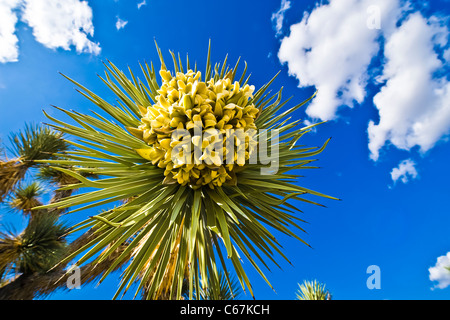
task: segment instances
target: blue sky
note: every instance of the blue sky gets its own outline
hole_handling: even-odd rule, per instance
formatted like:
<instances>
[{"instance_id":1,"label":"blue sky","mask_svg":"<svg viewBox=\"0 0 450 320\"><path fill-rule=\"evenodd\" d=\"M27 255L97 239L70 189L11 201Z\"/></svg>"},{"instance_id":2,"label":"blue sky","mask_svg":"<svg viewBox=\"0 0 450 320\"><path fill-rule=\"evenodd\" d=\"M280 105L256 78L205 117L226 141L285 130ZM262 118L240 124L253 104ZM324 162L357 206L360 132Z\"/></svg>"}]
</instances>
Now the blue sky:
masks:
<instances>
[{"instance_id":1,"label":"blue sky","mask_svg":"<svg viewBox=\"0 0 450 320\"><path fill-rule=\"evenodd\" d=\"M276 290L275 294L250 266L246 265L257 299L294 299L298 283L312 278L325 283L335 299L450 299L450 276L441 267L450 263L450 214L448 206L450 172L448 165L450 150L447 140L450 127L450 97L449 2L445 0L422 1L346 0L325 2L285 0L263 1L184 1L136 0L71 1L51 0L9 0L0 5L0 139L7 143L9 133L22 129L26 122L44 122L43 109L54 115L51 105L86 112L95 107L74 90L73 86L57 72L62 72L81 83L107 100L115 101L96 74L103 74L102 61L110 60L124 71L129 66L139 74L138 62L158 62L154 39L168 58L170 49L197 61L200 69L205 65L209 38L212 43L212 61L222 60L227 53L231 65L239 57L247 61L252 83L258 88L280 70L280 75L273 84L273 90L283 86L284 97L294 96L294 101L302 101L318 88L318 94L312 103L294 115L308 122L330 120L304 139L304 144L318 146L331 136L331 143L319 157L319 169L306 172L299 183L309 188L341 198L343 201L321 200L327 208L301 204L307 233L302 235L313 250L293 239L276 234L294 266L281 262L282 271L273 266L267 275ZM97 286L89 285L81 289L54 293L47 299L110 299L117 288L119 273ZM368 289L366 282L370 275L366 271L370 265L379 266L381 289ZM14 223L19 231L24 220L3 207L1 223ZM84 220L92 211L65 216L70 223Z\"/></svg>"}]
</instances>

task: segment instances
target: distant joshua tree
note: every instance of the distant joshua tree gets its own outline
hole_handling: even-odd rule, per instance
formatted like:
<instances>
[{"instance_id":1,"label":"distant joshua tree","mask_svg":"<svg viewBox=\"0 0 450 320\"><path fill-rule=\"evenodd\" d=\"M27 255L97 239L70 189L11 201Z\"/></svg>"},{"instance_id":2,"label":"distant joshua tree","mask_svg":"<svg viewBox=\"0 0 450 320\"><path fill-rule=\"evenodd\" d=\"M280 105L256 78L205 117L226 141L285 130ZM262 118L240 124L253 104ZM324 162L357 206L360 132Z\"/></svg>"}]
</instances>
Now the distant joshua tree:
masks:
<instances>
[{"instance_id":1,"label":"distant joshua tree","mask_svg":"<svg viewBox=\"0 0 450 320\"><path fill-rule=\"evenodd\" d=\"M69 145L63 138L62 134L40 125L27 125L23 131L10 136L11 145L9 150L13 157L9 160L3 150L0 162L0 202L14 211L22 213L27 219L28 223L24 230L17 233L2 226L0 233L0 299L11 300L15 299L19 300L30 299L47 295L55 290L66 286L67 275L65 269L67 263L60 264L57 268L48 271L65 257L87 243L90 238L90 231L87 232L71 243L67 242L66 235L70 229L61 222L60 216L66 210L55 208L51 209L31 210L43 204L40 198L44 191L45 184L54 186L50 203L56 202L71 195L75 189L59 190L64 186L77 183L76 179L47 165L39 162L44 159L54 159L69 149ZM109 266L109 260L104 263L97 265L95 269L89 264L83 267L80 280L84 283L95 279L103 273ZM118 251L123 250L120 246Z\"/></svg>"},{"instance_id":2,"label":"distant joshua tree","mask_svg":"<svg viewBox=\"0 0 450 320\"><path fill-rule=\"evenodd\" d=\"M299 300L331 300L331 295L329 291L325 288L325 284L320 283L315 280L313 281L305 281L300 285L299 283L299 288L296 294L296 298Z\"/></svg>"}]
</instances>

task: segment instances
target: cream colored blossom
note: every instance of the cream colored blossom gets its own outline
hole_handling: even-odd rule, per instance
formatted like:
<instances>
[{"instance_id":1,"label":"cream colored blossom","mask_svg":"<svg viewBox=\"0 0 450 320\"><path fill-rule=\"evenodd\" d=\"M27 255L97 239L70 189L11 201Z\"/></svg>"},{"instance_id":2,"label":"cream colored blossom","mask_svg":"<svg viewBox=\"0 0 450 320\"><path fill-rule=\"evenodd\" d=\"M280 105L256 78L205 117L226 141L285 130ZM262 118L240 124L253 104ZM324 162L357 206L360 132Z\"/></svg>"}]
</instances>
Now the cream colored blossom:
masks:
<instances>
[{"instance_id":1,"label":"cream colored blossom","mask_svg":"<svg viewBox=\"0 0 450 320\"><path fill-rule=\"evenodd\" d=\"M159 73L162 80L162 84L157 92L156 103L146 107L140 107L142 117L141 124L138 128L139 134L151 148L137 150L139 154L161 168L165 168L165 183L178 183L182 185L188 185L195 189L207 184L209 187L220 186L225 183L236 184L235 171L249 159L257 144L252 135L245 135L245 133L257 130L254 122L260 111L251 101L253 97L254 87L247 84L241 87L238 81L233 82L228 76L216 81L212 79L206 82L201 80L201 73L190 70L185 73L177 72L174 77L169 71L162 69ZM189 133L190 139L187 140L174 132L184 131ZM240 130L244 132L244 137L232 133ZM225 138L231 138L233 143Z\"/></svg>"}]
</instances>

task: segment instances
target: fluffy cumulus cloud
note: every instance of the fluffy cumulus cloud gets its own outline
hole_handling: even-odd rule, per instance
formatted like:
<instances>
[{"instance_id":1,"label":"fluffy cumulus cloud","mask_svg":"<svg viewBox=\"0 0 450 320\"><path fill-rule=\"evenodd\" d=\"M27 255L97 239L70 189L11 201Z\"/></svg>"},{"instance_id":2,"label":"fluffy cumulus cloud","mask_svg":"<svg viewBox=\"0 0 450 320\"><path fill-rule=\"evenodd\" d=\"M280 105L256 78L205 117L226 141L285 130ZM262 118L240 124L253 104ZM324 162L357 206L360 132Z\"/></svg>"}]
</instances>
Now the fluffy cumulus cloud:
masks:
<instances>
[{"instance_id":1,"label":"fluffy cumulus cloud","mask_svg":"<svg viewBox=\"0 0 450 320\"><path fill-rule=\"evenodd\" d=\"M68 51L73 45L78 53L85 52L96 54L100 53L100 46L88 39L88 36L93 36L94 30L92 19L92 10L86 1L72 0L24 0L24 6L23 19L29 26L33 28L33 34L37 41L49 48L62 48Z\"/></svg>"},{"instance_id":2,"label":"fluffy cumulus cloud","mask_svg":"<svg viewBox=\"0 0 450 320\"><path fill-rule=\"evenodd\" d=\"M402 161L397 168L393 168L391 172L391 177L394 182L394 184L398 180L399 180L404 183L408 182L410 178L415 179L418 175L417 171L415 167L416 163L410 159L407 159Z\"/></svg>"},{"instance_id":3,"label":"fluffy cumulus cloud","mask_svg":"<svg viewBox=\"0 0 450 320\"><path fill-rule=\"evenodd\" d=\"M439 139L447 134L450 128L450 83L443 77L435 76L436 72L443 68L445 62L439 58L434 48L447 45L448 29L435 19L426 19L418 13L409 16L395 32L388 38L384 48L384 53L386 61L381 79L386 81L385 84L373 99L374 104L378 110L380 119L378 125L371 121L368 128L369 140L369 148L371 152L371 156L375 161L379 156L379 151L388 141L400 149L409 150L417 145L424 152L432 148Z\"/></svg>"},{"instance_id":4,"label":"fluffy cumulus cloud","mask_svg":"<svg viewBox=\"0 0 450 320\"><path fill-rule=\"evenodd\" d=\"M14 62L18 60L18 39L15 33L15 26L18 20L17 16L14 10L20 2L17 0L0 0L0 63L10 62Z\"/></svg>"},{"instance_id":5,"label":"fluffy cumulus cloud","mask_svg":"<svg viewBox=\"0 0 450 320\"><path fill-rule=\"evenodd\" d=\"M73 46L78 53L85 53L99 54L101 50L99 44L89 39L94 33L94 27L92 21L93 16L92 10L86 1L74 0L0 0L0 63L17 61L19 53L18 42L15 29L18 17L31 28L35 39L46 47L53 49L61 48L65 50L70 50Z\"/></svg>"},{"instance_id":6,"label":"fluffy cumulus cloud","mask_svg":"<svg viewBox=\"0 0 450 320\"><path fill-rule=\"evenodd\" d=\"M372 0L336 0L324 5L318 6L310 13L305 13L301 21L290 27L290 34L282 39L278 55L280 61L287 64L289 74L298 78L300 87L315 86L318 90L318 95L305 111L310 117L328 120L336 118L338 108L343 105L352 107L354 102L361 103L365 99L366 93L365 89L368 79L367 70L373 58L380 51L380 46L377 40L380 36L380 29L368 27L369 16L366 11L374 5ZM390 17L398 14L398 6L392 0L378 0L379 16L389 17L383 28L392 29Z\"/></svg>"},{"instance_id":7,"label":"fluffy cumulus cloud","mask_svg":"<svg viewBox=\"0 0 450 320\"><path fill-rule=\"evenodd\" d=\"M282 38L278 55L280 62L287 65L289 74L298 78L300 87L315 86L318 91L317 96L305 111L309 117L324 120L339 118L339 109L343 107L352 107L365 101L368 95L367 84L374 83L380 90L374 93L373 106L379 111L379 120L368 123L368 134L370 155L373 160L378 160L382 147L389 143L400 149L409 150L417 145L424 152L430 149L450 131L450 86L443 70L450 68L450 56L448 39L449 31L445 19L433 16L426 18L406 2L398 0L331 0L327 3L318 5L309 13L305 12L299 23L291 25L289 33ZM382 63L378 70L370 67L376 57Z\"/></svg>"},{"instance_id":8,"label":"fluffy cumulus cloud","mask_svg":"<svg viewBox=\"0 0 450 320\"><path fill-rule=\"evenodd\" d=\"M441 256L437 258L437 260L436 264L428 269L429 273L429 278L431 281L435 281L438 283L433 287L443 289L449 286L450 284L450 272L447 268L450 266L450 252L449 252L445 255Z\"/></svg>"}]
</instances>

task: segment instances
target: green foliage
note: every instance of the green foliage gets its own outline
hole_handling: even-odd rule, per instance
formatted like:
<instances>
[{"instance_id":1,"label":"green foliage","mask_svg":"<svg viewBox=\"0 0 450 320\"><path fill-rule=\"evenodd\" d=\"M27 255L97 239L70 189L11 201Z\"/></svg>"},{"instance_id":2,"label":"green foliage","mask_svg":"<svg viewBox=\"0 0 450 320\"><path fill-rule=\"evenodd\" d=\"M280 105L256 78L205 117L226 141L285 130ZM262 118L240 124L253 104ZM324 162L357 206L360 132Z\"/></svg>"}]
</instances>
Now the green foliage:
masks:
<instances>
[{"instance_id":1,"label":"green foliage","mask_svg":"<svg viewBox=\"0 0 450 320\"><path fill-rule=\"evenodd\" d=\"M59 261L64 256L66 247L65 236L68 230L66 226L58 221L58 216L51 214L42 214L34 217L30 221L24 232L18 235L4 232L0 234L0 268L12 270L17 274L45 273Z\"/></svg>"},{"instance_id":2,"label":"green foliage","mask_svg":"<svg viewBox=\"0 0 450 320\"><path fill-rule=\"evenodd\" d=\"M48 127L39 125L33 125L27 124L23 132L14 133L10 137L12 147L11 150L15 157L18 158L27 163L34 164L32 163L37 160L50 159L55 159L55 153L62 152L68 148L68 144L62 139L62 134L52 130Z\"/></svg>"},{"instance_id":3,"label":"green foliage","mask_svg":"<svg viewBox=\"0 0 450 320\"><path fill-rule=\"evenodd\" d=\"M25 214L29 224L20 232L13 232L5 226L0 234L0 288L4 289L3 287L21 277L43 275L67 254L65 236L68 230L66 226L60 222L57 212L52 213L46 210L33 210L31 209L42 204L40 197L44 192L43 186L36 181L29 183L24 183L26 175L31 167L41 167L42 165L35 162L47 158L56 160L56 153L67 151L68 145L62 138L62 134L42 125L26 125L25 130L10 135L11 150L16 158L11 160L5 160L6 154L0 162L0 200L14 210ZM37 291L35 287L27 284L22 290L31 292L32 297ZM30 292L27 292L26 297L30 296Z\"/></svg>"},{"instance_id":4,"label":"green foliage","mask_svg":"<svg viewBox=\"0 0 450 320\"><path fill-rule=\"evenodd\" d=\"M296 294L297 299L300 300L331 300L331 295L327 289L325 288L325 284L320 283L315 280L313 281L304 281L303 284L299 284L299 288Z\"/></svg>"},{"instance_id":5,"label":"green foliage","mask_svg":"<svg viewBox=\"0 0 450 320\"><path fill-rule=\"evenodd\" d=\"M31 213L32 208L36 207L42 204L39 200L39 197L43 194L44 190L42 186L38 182L34 182L24 186L20 185L12 192L11 200L9 202L10 207L15 210L22 211L27 214Z\"/></svg>"},{"instance_id":6,"label":"green foliage","mask_svg":"<svg viewBox=\"0 0 450 320\"><path fill-rule=\"evenodd\" d=\"M65 252L66 245L65 236L67 234L68 228L58 220L59 216L47 213L39 215L31 220L24 232L20 249L19 268L19 272L24 273L47 271L57 263L62 257Z\"/></svg>"},{"instance_id":7,"label":"green foliage","mask_svg":"<svg viewBox=\"0 0 450 320\"><path fill-rule=\"evenodd\" d=\"M219 290L202 290L201 287L198 295L195 291L193 294L194 299L203 300L233 300L239 298L242 292L239 282L233 277L230 277L231 282L228 282L227 277L222 269L219 273L219 283L216 285L219 286ZM188 300L190 295L188 285L188 281L185 279L183 287L183 291L182 295L183 299Z\"/></svg>"},{"instance_id":8,"label":"green foliage","mask_svg":"<svg viewBox=\"0 0 450 320\"><path fill-rule=\"evenodd\" d=\"M232 278L229 284L227 278L223 270L219 274L219 282L220 290L218 291L208 290L207 288L206 292L201 292L201 296L202 300L233 300L238 298L240 294L240 287L239 283L236 279Z\"/></svg>"}]
</instances>

